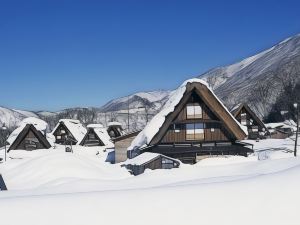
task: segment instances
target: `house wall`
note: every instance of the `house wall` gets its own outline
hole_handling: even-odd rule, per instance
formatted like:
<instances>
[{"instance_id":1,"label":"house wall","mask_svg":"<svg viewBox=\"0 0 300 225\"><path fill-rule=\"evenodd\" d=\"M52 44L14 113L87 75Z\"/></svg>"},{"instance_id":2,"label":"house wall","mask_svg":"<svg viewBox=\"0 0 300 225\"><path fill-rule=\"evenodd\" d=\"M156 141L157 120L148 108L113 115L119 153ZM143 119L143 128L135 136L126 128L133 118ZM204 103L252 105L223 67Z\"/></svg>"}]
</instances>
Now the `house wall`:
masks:
<instances>
[{"instance_id":1,"label":"house wall","mask_svg":"<svg viewBox=\"0 0 300 225\"><path fill-rule=\"evenodd\" d=\"M17 147L16 149L21 150L30 150L43 149L44 147L40 142L38 139L30 129L26 136L20 143Z\"/></svg>"},{"instance_id":2,"label":"house wall","mask_svg":"<svg viewBox=\"0 0 300 225\"><path fill-rule=\"evenodd\" d=\"M136 136L131 136L133 137L126 138L115 142L115 163L123 162L127 160L128 159L127 155L127 151L128 147L129 147Z\"/></svg>"},{"instance_id":3,"label":"house wall","mask_svg":"<svg viewBox=\"0 0 300 225\"><path fill-rule=\"evenodd\" d=\"M60 144L65 144L66 142L66 137L68 136L73 138L74 139L75 139L68 129L62 124L60 124L57 128L53 134L55 137L55 143ZM73 141L72 140L72 145L74 145L77 143ZM65 132L64 134L62 131L63 129Z\"/></svg>"},{"instance_id":4,"label":"house wall","mask_svg":"<svg viewBox=\"0 0 300 225\"><path fill-rule=\"evenodd\" d=\"M275 131L277 132L271 134L270 137L270 138L275 139L285 139L289 137L289 134L280 132L279 131Z\"/></svg>"},{"instance_id":5,"label":"house wall","mask_svg":"<svg viewBox=\"0 0 300 225\"><path fill-rule=\"evenodd\" d=\"M103 142L100 140L99 139L94 130L95 129L89 129L87 134L86 135L84 139L84 141L83 145L86 146L104 146Z\"/></svg>"}]
</instances>

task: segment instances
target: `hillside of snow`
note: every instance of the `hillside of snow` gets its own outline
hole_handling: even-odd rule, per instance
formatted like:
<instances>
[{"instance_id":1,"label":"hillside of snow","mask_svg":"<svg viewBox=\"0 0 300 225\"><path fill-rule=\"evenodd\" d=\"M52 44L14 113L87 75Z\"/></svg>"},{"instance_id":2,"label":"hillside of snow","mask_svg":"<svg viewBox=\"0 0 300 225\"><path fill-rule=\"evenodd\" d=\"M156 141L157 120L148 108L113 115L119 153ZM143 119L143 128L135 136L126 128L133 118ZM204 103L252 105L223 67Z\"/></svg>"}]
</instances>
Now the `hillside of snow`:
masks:
<instances>
[{"instance_id":1,"label":"hillside of snow","mask_svg":"<svg viewBox=\"0 0 300 225\"><path fill-rule=\"evenodd\" d=\"M134 108L135 109L148 107L152 109L152 110L156 110L160 109L167 99L168 95L169 95L170 91L164 91L160 90L162 91L142 92L136 93L132 95L112 100L99 109L103 112L115 111L126 110L128 109L128 102L130 108Z\"/></svg>"},{"instance_id":2,"label":"hillside of snow","mask_svg":"<svg viewBox=\"0 0 300 225\"><path fill-rule=\"evenodd\" d=\"M283 78L290 79L290 74L300 79L300 33L283 41L269 49L231 65L213 69L199 76L201 78L206 80L210 84L217 94L225 103L230 108L241 102L246 102L254 107L254 111L258 112L261 117L265 116L270 109L282 87L280 85L281 81L279 79ZM258 95L260 85L262 87L270 87L266 101L267 104L260 99L264 97ZM288 72L288 75L283 74Z\"/></svg>"},{"instance_id":3,"label":"hillside of snow","mask_svg":"<svg viewBox=\"0 0 300 225\"><path fill-rule=\"evenodd\" d=\"M9 109L4 107L0 107L0 126L4 125L4 124L8 127L13 127L18 126L18 125L24 118L31 117L37 117L35 118L39 117L33 112L21 110Z\"/></svg>"},{"instance_id":4,"label":"hillside of snow","mask_svg":"<svg viewBox=\"0 0 300 225\"><path fill-rule=\"evenodd\" d=\"M293 143L290 139L282 140L274 140L270 139L257 142L253 141L255 154L247 158L237 156L212 158L203 160L195 165L181 165L179 169L165 170L148 170L142 175L134 177L118 164L110 164L105 161L108 154L96 148L75 147L73 154L64 152L63 147L47 150L40 150L31 152L19 151L11 151L9 161L0 165L0 169L9 190L0 193L0 200L1 224L9 225L28 224L35 225L96 224L155 224L159 218L159 224L187 224L234 225L247 224L297 225L299 220L300 158L295 158L292 153ZM258 160L258 154L264 149L269 149L269 157L264 160Z\"/></svg>"}]
</instances>

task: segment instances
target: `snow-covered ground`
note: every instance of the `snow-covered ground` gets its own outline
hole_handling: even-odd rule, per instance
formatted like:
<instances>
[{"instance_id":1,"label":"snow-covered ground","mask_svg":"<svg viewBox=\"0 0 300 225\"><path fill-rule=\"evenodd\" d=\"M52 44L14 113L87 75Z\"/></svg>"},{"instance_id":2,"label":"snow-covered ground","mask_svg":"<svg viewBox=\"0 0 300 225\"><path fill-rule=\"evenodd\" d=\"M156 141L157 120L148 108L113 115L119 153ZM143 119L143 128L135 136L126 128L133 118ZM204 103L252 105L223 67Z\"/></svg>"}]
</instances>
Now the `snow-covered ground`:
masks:
<instances>
[{"instance_id":1,"label":"snow-covered ground","mask_svg":"<svg viewBox=\"0 0 300 225\"><path fill-rule=\"evenodd\" d=\"M98 148L88 148L75 146L74 153L66 153L61 145L57 149L41 150L33 152L11 151L9 160L5 163L0 164L0 170L7 184L9 191L0 192L0 224L11 225L24 224L37 225L94 224L190 224L265 224L281 224L296 225L300 224L299 211L300 191L300 157L293 158L293 141L288 139L284 140L275 140L269 139L258 142L246 141L254 144L255 154L247 158L238 156L213 158L203 160L195 165L182 165L179 169L147 171L142 175L135 177L131 175L117 164L113 165L105 162L108 153ZM258 155L267 151L268 156L258 161Z\"/></svg>"}]
</instances>

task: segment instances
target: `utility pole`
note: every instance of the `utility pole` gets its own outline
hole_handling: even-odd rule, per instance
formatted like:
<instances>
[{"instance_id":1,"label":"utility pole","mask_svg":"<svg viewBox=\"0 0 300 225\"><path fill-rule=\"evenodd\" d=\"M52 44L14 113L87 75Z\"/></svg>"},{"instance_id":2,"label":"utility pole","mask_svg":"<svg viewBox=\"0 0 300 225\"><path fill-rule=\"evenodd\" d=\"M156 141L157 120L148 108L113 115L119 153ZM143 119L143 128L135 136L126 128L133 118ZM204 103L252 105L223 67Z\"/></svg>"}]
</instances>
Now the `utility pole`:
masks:
<instances>
[{"instance_id":1,"label":"utility pole","mask_svg":"<svg viewBox=\"0 0 300 225\"><path fill-rule=\"evenodd\" d=\"M297 144L298 140L299 124L299 111L298 104L296 103L294 103L294 107L296 110L296 118L297 122L296 125L297 123L296 134L295 144L294 151L294 155L296 158L297 154Z\"/></svg>"},{"instance_id":2,"label":"utility pole","mask_svg":"<svg viewBox=\"0 0 300 225\"><path fill-rule=\"evenodd\" d=\"M128 105L127 103L128 107L128 122L127 126L128 132L129 134L130 124L129 126L130 116L130 107L129 98L130 98L128 95L128 102L127 100Z\"/></svg>"},{"instance_id":3,"label":"utility pole","mask_svg":"<svg viewBox=\"0 0 300 225\"><path fill-rule=\"evenodd\" d=\"M4 151L5 149L4 158L5 163L7 160L7 149L6 144L7 146L7 140L9 136L9 134L8 129L5 125L4 123L1 129L4 131L5 142L4 140Z\"/></svg>"}]
</instances>

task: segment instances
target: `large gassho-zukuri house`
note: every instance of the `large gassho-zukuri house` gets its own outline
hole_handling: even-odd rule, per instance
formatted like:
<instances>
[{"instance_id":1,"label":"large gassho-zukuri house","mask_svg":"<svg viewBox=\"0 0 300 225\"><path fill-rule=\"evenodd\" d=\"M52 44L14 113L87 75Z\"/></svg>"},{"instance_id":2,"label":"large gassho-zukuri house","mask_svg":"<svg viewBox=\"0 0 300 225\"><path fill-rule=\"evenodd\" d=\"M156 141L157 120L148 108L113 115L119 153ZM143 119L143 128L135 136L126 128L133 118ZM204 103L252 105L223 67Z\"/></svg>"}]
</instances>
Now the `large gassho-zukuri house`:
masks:
<instances>
[{"instance_id":1,"label":"large gassho-zukuri house","mask_svg":"<svg viewBox=\"0 0 300 225\"><path fill-rule=\"evenodd\" d=\"M205 81L198 79L191 79L183 83L178 89L173 92L161 111L157 114L137 137L133 141L131 145L128 149L133 156L145 152L150 152L159 153L174 158L179 159L183 162L190 163L194 163L203 158L213 155L238 155L247 156L252 150L238 141L247 138L247 128L241 125L232 115L216 96Z\"/></svg>"},{"instance_id":2,"label":"large gassho-zukuri house","mask_svg":"<svg viewBox=\"0 0 300 225\"><path fill-rule=\"evenodd\" d=\"M55 143L60 144L70 144L74 145L81 142L84 136L86 135L87 131L85 127L81 124L79 120L67 119L61 119L54 129L53 129L52 133L55 137Z\"/></svg>"},{"instance_id":3,"label":"large gassho-zukuri house","mask_svg":"<svg viewBox=\"0 0 300 225\"><path fill-rule=\"evenodd\" d=\"M90 124L87 126L88 130L86 134L80 143L80 145L84 146L89 147L101 146L107 148L113 148L114 146L113 142L109 139L111 139L108 133L106 128L104 128L102 124Z\"/></svg>"},{"instance_id":4,"label":"large gassho-zukuri house","mask_svg":"<svg viewBox=\"0 0 300 225\"><path fill-rule=\"evenodd\" d=\"M247 127L248 133L248 138L250 139L254 139L265 138L265 134L267 131L267 129L265 125L261 120L250 108L246 103L242 103L233 108L231 111L235 118L243 125Z\"/></svg>"},{"instance_id":5,"label":"large gassho-zukuri house","mask_svg":"<svg viewBox=\"0 0 300 225\"><path fill-rule=\"evenodd\" d=\"M9 147L8 151L13 150L25 150L29 151L41 149L48 149L52 146L51 145L47 139L46 128L47 130L47 123L39 119L30 117L23 120L18 128L13 131L8 138L7 141L9 143Z\"/></svg>"}]
</instances>

